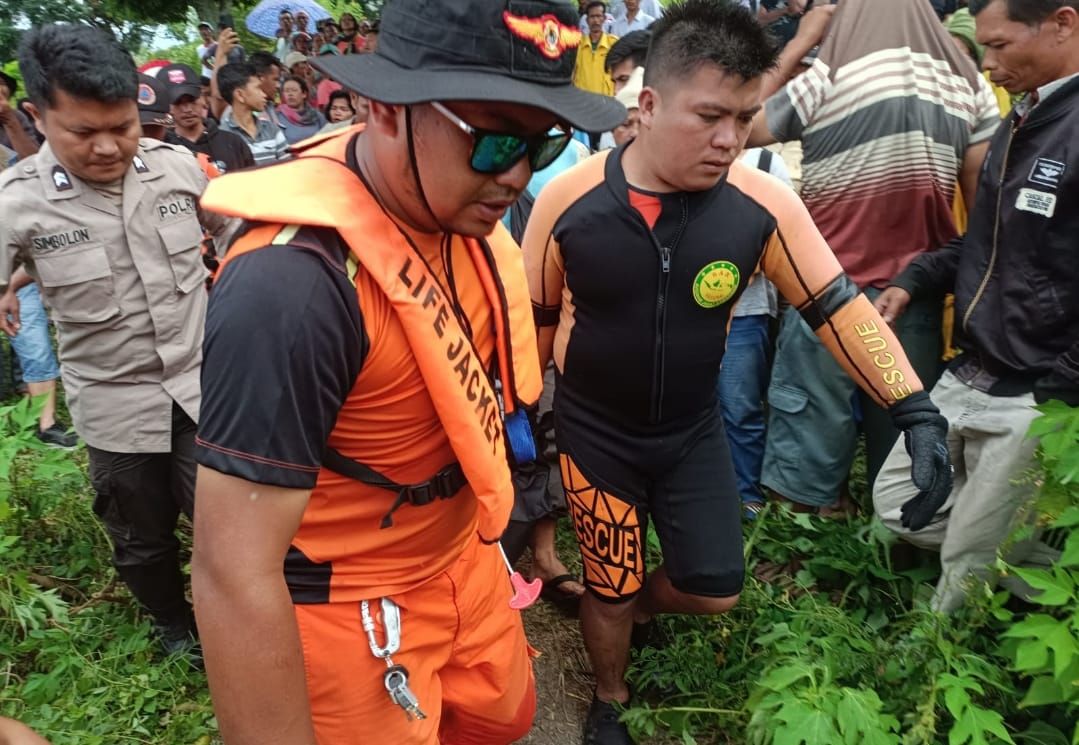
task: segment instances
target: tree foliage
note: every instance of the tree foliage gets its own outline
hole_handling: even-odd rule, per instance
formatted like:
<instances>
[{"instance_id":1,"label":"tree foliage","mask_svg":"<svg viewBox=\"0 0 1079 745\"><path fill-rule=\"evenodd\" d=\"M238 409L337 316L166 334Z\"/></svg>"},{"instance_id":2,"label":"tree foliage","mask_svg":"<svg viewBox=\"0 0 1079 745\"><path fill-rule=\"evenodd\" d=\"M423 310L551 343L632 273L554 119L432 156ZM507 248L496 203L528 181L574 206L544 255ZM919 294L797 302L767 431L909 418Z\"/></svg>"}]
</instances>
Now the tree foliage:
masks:
<instances>
[{"instance_id":1,"label":"tree foliage","mask_svg":"<svg viewBox=\"0 0 1079 745\"><path fill-rule=\"evenodd\" d=\"M195 28L188 28L192 17L216 24L223 14L231 13L243 32L242 18L257 4L257 0L191 0L185 3L172 0L0 0L0 62L14 59L21 34L30 27L53 22L69 22L84 23L107 30L133 52L137 52L149 42L158 27L165 25L181 29L180 39L186 43L197 39ZM321 4L336 18L344 11L368 18L378 17L384 0L330 0Z\"/></svg>"},{"instance_id":2,"label":"tree foliage","mask_svg":"<svg viewBox=\"0 0 1079 745\"><path fill-rule=\"evenodd\" d=\"M84 23L106 30L131 51L135 51L148 41L152 34L151 27L163 13L174 12L175 4L165 0L139 0L137 6L126 7L120 4L125 0L0 0L0 59L7 60L15 57L18 42L25 29L47 23L58 22Z\"/></svg>"}]
</instances>

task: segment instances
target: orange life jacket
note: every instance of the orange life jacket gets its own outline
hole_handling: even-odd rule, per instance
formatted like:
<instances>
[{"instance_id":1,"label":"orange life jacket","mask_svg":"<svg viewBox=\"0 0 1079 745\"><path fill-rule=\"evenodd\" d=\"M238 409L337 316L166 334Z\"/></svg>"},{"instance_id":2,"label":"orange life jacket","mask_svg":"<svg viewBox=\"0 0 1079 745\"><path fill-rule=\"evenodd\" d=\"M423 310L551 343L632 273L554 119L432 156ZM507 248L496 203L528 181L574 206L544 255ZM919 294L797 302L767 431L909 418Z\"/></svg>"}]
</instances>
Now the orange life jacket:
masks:
<instances>
[{"instance_id":1,"label":"orange life jacket","mask_svg":"<svg viewBox=\"0 0 1079 745\"><path fill-rule=\"evenodd\" d=\"M506 417L523 415L523 408L537 402L542 386L530 301L521 252L500 223L486 240L466 239L469 253L492 311L498 373L492 383L485 365L452 311L446 312L448 298L425 262L346 163L346 150L362 125L310 141L292 161L267 168L229 174L212 181L201 200L201 207L223 214L279 226L302 225L334 228L350 248L350 277L360 266L383 290L398 317L440 421L463 472L479 503L478 528L483 540L496 541L508 523L514 492L506 455L506 437L499 404L503 402ZM255 230L234 243L222 262L221 271L238 256L265 246L267 231Z\"/></svg>"}]
</instances>

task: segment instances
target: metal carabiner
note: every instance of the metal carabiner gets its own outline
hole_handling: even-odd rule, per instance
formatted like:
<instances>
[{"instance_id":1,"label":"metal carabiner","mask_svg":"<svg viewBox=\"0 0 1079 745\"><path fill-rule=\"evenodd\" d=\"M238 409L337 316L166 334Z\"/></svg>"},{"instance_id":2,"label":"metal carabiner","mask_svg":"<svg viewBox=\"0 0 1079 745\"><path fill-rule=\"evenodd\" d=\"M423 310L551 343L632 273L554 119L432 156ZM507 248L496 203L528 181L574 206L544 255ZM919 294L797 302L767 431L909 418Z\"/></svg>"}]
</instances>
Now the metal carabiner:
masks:
<instances>
[{"instance_id":1,"label":"metal carabiner","mask_svg":"<svg viewBox=\"0 0 1079 745\"><path fill-rule=\"evenodd\" d=\"M400 649L401 637L401 620L399 607L391 599L383 597L381 601L382 622L385 632L386 641L384 646L379 645L375 632L375 622L370 612L369 601L365 600L361 601L361 608L362 626L367 635L370 648L373 655L378 658L387 661L387 666L391 664L389 657Z\"/></svg>"}]
</instances>

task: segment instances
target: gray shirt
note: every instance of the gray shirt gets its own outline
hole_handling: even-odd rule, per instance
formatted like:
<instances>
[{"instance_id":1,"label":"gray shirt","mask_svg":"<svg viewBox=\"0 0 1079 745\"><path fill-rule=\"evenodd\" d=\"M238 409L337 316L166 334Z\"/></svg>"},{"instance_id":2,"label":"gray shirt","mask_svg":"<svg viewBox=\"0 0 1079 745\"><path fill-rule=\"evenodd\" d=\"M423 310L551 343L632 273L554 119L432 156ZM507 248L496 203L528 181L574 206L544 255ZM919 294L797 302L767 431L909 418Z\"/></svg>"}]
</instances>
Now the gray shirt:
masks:
<instances>
[{"instance_id":1,"label":"gray shirt","mask_svg":"<svg viewBox=\"0 0 1079 745\"><path fill-rule=\"evenodd\" d=\"M256 124L256 134L254 138L242 127L233 118L231 106L221 115L220 128L234 133L241 137L251 150L257 166L262 166L291 158L287 151L288 143L282 130L276 123L273 116L267 112L253 112L254 120Z\"/></svg>"}]
</instances>

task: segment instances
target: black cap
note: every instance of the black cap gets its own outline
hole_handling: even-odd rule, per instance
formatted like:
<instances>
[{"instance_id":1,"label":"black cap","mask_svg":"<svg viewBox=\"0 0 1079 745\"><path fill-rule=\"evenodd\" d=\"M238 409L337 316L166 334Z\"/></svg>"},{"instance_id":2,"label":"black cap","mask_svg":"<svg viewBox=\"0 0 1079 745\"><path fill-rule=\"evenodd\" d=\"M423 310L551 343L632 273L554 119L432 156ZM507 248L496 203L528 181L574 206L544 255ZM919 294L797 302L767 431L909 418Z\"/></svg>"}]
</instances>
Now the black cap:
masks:
<instances>
[{"instance_id":1,"label":"black cap","mask_svg":"<svg viewBox=\"0 0 1079 745\"><path fill-rule=\"evenodd\" d=\"M522 104L549 111L575 127L590 132L609 131L625 121L626 111L614 98L584 91L572 85L577 47L587 41L580 30L576 6L563 0L460 0L451 3L444 0L397 0L387 4L381 18L379 44L374 54L317 57L310 63L345 87L375 101L390 104L412 104L440 101L468 100Z\"/></svg>"},{"instance_id":2,"label":"black cap","mask_svg":"<svg viewBox=\"0 0 1079 745\"><path fill-rule=\"evenodd\" d=\"M158 79L140 72L137 99L141 123L154 125L169 126L172 122L169 112L168 93L163 83Z\"/></svg>"},{"instance_id":3,"label":"black cap","mask_svg":"<svg viewBox=\"0 0 1079 745\"><path fill-rule=\"evenodd\" d=\"M184 64L174 63L160 68L157 73L158 80L162 81L167 89L167 99L170 104L174 103L183 96L199 97L202 93L200 75L192 68Z\"/></svg>"}]
</instances>

